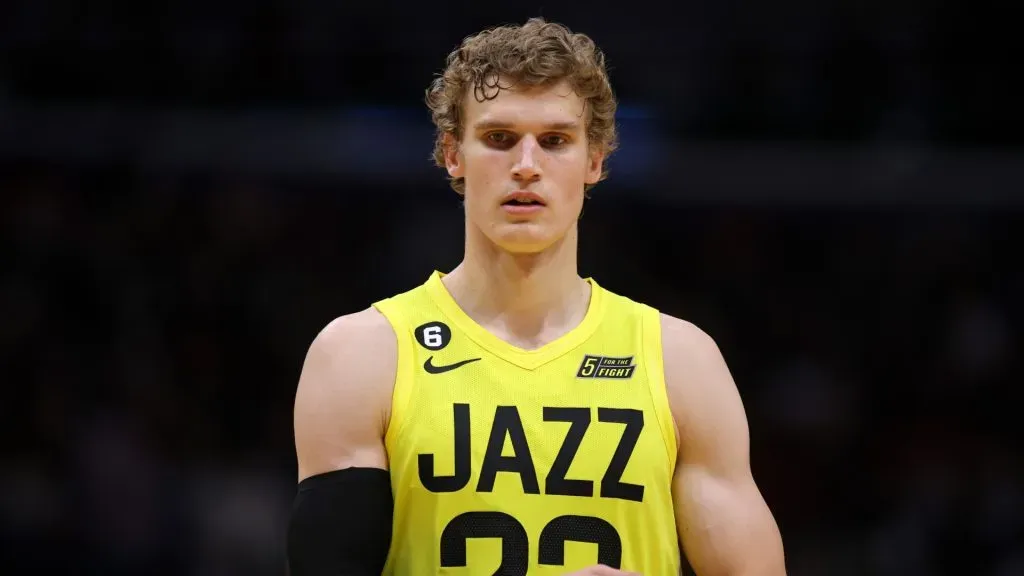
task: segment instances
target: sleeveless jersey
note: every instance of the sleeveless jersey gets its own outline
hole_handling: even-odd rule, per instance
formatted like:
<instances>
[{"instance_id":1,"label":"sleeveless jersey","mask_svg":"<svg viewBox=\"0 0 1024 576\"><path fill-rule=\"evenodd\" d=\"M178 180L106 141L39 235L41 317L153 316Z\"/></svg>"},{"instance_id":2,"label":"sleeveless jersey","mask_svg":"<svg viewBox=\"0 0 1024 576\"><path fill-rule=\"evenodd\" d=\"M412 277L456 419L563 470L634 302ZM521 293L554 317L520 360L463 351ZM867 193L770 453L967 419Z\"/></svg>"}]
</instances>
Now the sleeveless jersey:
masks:
<instances>
[{"instance_id":1,"label":"sleeveless jersey","mask_svg":"<svg viewBox=\"0 0 1024 576\"><path fill-rule=\"evenodd\" d=\"M652 576L680 574L680 555L673 509L671 484L676 458L676 440L663 377L659 312L605 290L592 280L590 306L579 327L535 351L516 348L485 330L459 308L441 281L442 273L434 272L426 283L410 291L373 304L392 325L398 337L398 367L386 443L395 505L391 547L384 574L397 576L454 575L560 575L599 563Z\"/></svg>"}]
</instances>

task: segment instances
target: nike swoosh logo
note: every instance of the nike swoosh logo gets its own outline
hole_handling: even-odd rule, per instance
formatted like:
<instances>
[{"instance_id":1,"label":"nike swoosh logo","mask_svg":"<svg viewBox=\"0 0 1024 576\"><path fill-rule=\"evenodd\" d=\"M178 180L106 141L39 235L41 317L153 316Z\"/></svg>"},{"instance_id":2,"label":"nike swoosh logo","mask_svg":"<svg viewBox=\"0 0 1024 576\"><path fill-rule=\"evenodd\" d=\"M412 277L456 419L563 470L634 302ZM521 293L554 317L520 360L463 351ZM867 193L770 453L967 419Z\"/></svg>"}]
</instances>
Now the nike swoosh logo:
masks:
<instances>
[{"instance_id":1,"label":"nike swoosh logo","mask_svg":"<svg viewBox=\"0 0 1024 576\"><path fill-rule=\"evenodd\" d=\"M439 374L453 370L476 361L481 360L481 358L474 358L465 360L451 364L438 366L433 364L432 361L433 357L431 355L425 362L423 366L425 371L430 374Z\"/></svg>"}]
</instances>

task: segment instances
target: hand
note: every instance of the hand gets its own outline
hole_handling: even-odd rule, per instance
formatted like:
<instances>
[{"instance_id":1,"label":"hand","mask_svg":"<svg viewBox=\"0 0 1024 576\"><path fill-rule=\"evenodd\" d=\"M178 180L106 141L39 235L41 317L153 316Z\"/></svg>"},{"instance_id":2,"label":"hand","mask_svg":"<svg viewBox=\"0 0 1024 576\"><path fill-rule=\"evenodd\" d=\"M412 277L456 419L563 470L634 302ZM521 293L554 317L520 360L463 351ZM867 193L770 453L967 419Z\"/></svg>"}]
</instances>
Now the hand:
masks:
<instances>
[{"instance_id":1,"label":"hand","mask_svg":"<svg viewBox=\"0 0 1024 576\"><path fill-rule=\"evenodd\" d=\"M573 573L564 575L567 576L641 576L640 574L632 572L628 572L616 569L603 565L595 565Z\"/></svg>"}]
</instances>

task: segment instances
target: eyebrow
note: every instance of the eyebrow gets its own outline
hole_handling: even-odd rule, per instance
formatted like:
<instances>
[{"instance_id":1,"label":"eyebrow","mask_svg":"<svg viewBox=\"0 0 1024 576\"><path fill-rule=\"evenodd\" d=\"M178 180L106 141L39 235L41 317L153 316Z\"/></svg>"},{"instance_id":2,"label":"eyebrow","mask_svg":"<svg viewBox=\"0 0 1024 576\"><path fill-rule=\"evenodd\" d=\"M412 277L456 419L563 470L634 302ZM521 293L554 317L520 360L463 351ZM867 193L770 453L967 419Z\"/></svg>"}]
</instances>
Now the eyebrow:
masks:
<instances>
[{"instance_id":1,"label":"eyebrow","mask_svg":"<svg viewBox=\"0 0 1024 576\"><path fill-rule=\"evenodd\" d=\"M498 120L483 120L474 124L474 130L510 129L514 127L514 123ZM549 123L544 125L545 130L562 131L573 131L579 128L580 124L576 121L564 121Z\"/></svg>"}]
</instances>

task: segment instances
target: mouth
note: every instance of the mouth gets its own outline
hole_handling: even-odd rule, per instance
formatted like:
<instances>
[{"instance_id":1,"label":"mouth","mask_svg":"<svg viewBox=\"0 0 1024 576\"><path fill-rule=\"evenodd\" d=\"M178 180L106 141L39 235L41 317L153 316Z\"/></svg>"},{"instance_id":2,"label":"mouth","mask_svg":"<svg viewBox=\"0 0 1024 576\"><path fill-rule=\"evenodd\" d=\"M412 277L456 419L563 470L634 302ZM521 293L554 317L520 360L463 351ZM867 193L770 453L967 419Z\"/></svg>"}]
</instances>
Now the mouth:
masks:
<instances>
[{"instance_id":1,"label":"mouth","mask_svg":"<svg viewBox=\"0 0 1024 576\"><path fill-rule=\"evenodd\" d=\"M542 207L546 205L542 198L535 193L523 191L518 191L508 195L502 202L502 206L511 207Z\"/></svg>"}]
</instances>

